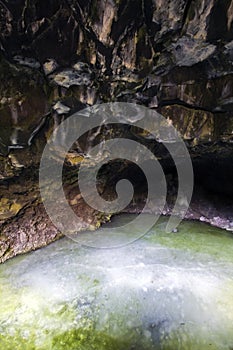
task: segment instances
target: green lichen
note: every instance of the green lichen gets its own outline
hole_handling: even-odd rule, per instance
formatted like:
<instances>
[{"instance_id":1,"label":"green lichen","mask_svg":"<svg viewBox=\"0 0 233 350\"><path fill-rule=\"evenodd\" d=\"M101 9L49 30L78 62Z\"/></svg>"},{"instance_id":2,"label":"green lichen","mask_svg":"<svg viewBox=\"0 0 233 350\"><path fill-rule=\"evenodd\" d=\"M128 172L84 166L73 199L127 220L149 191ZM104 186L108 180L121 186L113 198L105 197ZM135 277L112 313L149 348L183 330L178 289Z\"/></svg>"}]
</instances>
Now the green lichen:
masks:
<instances>
[{"instance_id":1,"label":"green lichen","mask_svg":"<svg viewBox=\"0 0 233 350\"><path fill-rule=\"evenodd\" d=\"M27 287L16 289L11 286L6 284L3 279L1 282L5 286L0 289L0 298L5 301L1 305L0 328L0 349L35 350L41 350L56 349L56 347L52 348L51 345L54 337L58 336L58 330L63 333L70 329L75 322L76 312L73 304L59 303L52 305L52 303L48 309L47 301L43 299L43 296L31 291L31 289Z\"/></svg>"},{"instance_id":2,"label":"green lichen","mask_svg":"<svg viewBox=\"0 0 233 350\"><path fill-rule=\"evenodd\" d=\"M10 335L5 329L0 336L0 349L10 350L14 349L21 350L91 350L124 350L131 349L130 341L126 339L118 339L109 335L106 333L95 330L93 326L81 328L72 328L68 330L57 332L59 328L58 326L56 330L46 329L41 330L36 324L26 325L22 325L20 330L13 330ZM58 314L53 317L58 318L62 329L61 315Z\"/></svg>"},{"instance_id":3,"label":"green lichen","mask_svg":"<svg viewBox=\"0 0 233 350\"><path fill-rule=\"evenodd\" d=\"M71 330L57 334L53 336L51 342L46 342L42 345L37 345L35 339L23 337L18 333L13 336L9 335L5 336L0 335L0 349L9 350L15 349L20 350L129 350L134 349L149 350L155 350L159 348L154 344L148 345L138 344L132 345L133 343L128 340L120 339L110 336L103 332L99 332L92 329L71 329ZM168 336L170 337L164 339L159 347L162 350L172 350L176 349L189 350L219 350L217 345L207 341L194 339L187 339L184 334L183 340L180 336L179 332L174 332Z\"/></svg>"},{"instance_id":4,"label":"green lichen","mask_svg":"<svg viewBox=\"0 0 233 350\"><path fill-rule=\"evenodd\" d=\"M158 243L164 246L175 249L179 249L185 251L191 251L195 253L198 253L210 255L216 259L220 261L233 262L233 257L232 253L233 249L233 238L232 234L226 232L220 229L217 229L203 223L193 222L189 222L185 221L180 224L178 233L166 233L165 230L166 224L164 223L161 227L157 226L153 229L152 234L147 237L151 242Z\"/></svg>"},{"instance_id":5,"label":"green lichen","mask_svg":"<svg viewBox=\"0 0 233 350\"><path fill-rule=\"evenodd\" d=\"M74 329L67 332L62 333L54 337L52 343L52 350L95 350L105 350L109 349L114 350L125 350L130 349L130 344L126 341L118 339L115 339L102 332L98 332L92 329L90 330Z\"/></svg>"},{"instance_id":6,"label":"green lichen","mask_svg":"<svg viewBox=\"0 0 233 350\"><path fill-rule=\"evenodd\" d=\"M4 335L0 334L0 349L9 350L15 349L20 350L39 350L39 349L35 347L35 344L33 340L31 340L24 338L18 334L13 336L9 335Z\"/></svg>"},{"instance_id":7,"label":"green lichen","mask_svg":"<svg viewBox=\"0 0 233 350\"><path fill-rule=\"evenodd\" d=\"M200 334L195 338L188 338L184 332L183 336L182 336L179 331L175 331L171 333L167 339L163 340L161 346L161 350L173 350L177 349L188 350L219 350L219 349L218 345L214 344L210 341L202 339L200 339Z\"/></svg>"},{"instance_id":8,"label":"green lichen","mask_svg":"<svg viewBox=\"0 0 233 350\"><path fill-rule=\"evenodd\" d=\"M132 344L139 344L140 349L148 350L151 349L147 340L141 340L141 336L135 331L126 331L118 335L109 333L108 326L100 331L96 325L94 320L89 319L90 314L83 314L80 320L76 320L78 313L76 302L75 300L69 304L64 303L51 305L49 310L47 306L48 301L44 301L42 296L37 294L26 287L19 290L13 289L10 285L7 287L3 280L4 287L0 291L1 300L5 301L3 306L1 306L0 329L0 349L13 350L11 349L24 350L117 350L128 350L132 349ZM109 325L115 325L123 331L125 328L125 320L121 313L111 313L109 321ZM99 285L99 280L96 279L85 282L95 287Z\"/></svg>"}]
</instances>

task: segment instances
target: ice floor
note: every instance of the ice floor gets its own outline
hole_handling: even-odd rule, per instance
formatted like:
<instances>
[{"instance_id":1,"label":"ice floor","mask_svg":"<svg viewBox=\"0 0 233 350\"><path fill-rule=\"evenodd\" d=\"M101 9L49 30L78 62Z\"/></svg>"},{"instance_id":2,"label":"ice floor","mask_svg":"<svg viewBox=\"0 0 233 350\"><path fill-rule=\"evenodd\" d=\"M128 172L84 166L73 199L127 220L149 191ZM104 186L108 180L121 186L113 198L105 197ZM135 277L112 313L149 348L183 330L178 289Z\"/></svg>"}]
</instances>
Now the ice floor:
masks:
<instances>
[{"instance_id":1,"label":"ice floor","mask_svg":"<svg viewBox=\"0 0 233 350\"><path fill-rule=\"evenodd\" d=\"M0 266L0 349L35 350L92 350L128 350L133 349L142 350L146 349L184 350L233 349L233 235L202 223L182 222L177 233L165 233L166 219L162 218L147 235L131 244L115 249L97 249L84 247L68 238L61 239L47 247L23 256L17 257ZM114 219L113 226L134 217L127 215L123 215ZM82 233L81 244L85 243L85 233ZM147 220L146 214L141 220Z\"/></svg>"}]
</instances>

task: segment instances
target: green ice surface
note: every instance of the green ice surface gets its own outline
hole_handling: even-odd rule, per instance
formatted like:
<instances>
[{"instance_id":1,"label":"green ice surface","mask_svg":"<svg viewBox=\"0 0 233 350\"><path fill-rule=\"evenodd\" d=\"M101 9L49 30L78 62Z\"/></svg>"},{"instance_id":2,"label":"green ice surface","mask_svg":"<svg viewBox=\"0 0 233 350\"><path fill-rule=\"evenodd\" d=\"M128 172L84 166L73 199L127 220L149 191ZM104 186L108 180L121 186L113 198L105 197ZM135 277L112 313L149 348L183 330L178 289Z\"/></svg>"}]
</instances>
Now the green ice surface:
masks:
<instances>
[{"instance_id":1,"label":"green ice surface","mask_svg":"<svg viewBox=\"0 0 233 350\"><path fill-rule=\"evenodd\" d=\"M0 350L116 350L212 350L229 350L233 348L233 235L224 231L211 227L203 223L183 221L180 225L177 233L165 233L166 218L162 218L145 236L131 244L117 249L88 249L69 239L65 238L37 251L10 260L0 266ZM123 224L128 220L134 220L134 215L122 215L115 218L112 224ZM146 223L148 216L144 215L141 221Z\"/></svg>"}]
</instances>

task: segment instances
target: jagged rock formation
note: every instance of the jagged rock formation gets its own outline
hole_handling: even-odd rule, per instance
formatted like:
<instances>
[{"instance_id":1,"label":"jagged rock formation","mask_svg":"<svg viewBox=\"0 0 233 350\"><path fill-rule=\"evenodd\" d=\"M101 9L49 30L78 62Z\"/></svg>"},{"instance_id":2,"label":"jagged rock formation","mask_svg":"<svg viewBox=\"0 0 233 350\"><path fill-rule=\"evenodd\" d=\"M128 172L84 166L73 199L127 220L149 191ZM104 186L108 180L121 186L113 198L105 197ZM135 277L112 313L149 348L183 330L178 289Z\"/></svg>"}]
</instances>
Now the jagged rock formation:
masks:
<instances>
[{"instance_id":1,"label":"jagged rock formation","mask_svg":"<svg viewBox=\"0 0 233 350\"><path fill-rule=\"evenodd\" d=\"M99 102L114 101L136 102L157 110L170 119L186 141L194 161L197 182L205 193L203 203L198 196L195 205L196 212L190 216L230 229L233 221L230 197L225 211L219 207L219 193L233 195L231 182L232 174L233 102L233 2L229 0L170 0L166 2L159 0L78 0L50 0L46 2L1 0L0 5L0 40L1 50L0 73L1 82L0 91L0 139L1 233L1 260L46 244L60 236L44 213L37 186L37 174L40 157L48 135L64 116L82 108ZM82 227L95 226L104 219L88 208L86 212L87 220ZM79 192L72 188L71 200L77 211L84 210L77 197ZM226 203L226 197L221 202Z\"/></svg>"}]
</instances>

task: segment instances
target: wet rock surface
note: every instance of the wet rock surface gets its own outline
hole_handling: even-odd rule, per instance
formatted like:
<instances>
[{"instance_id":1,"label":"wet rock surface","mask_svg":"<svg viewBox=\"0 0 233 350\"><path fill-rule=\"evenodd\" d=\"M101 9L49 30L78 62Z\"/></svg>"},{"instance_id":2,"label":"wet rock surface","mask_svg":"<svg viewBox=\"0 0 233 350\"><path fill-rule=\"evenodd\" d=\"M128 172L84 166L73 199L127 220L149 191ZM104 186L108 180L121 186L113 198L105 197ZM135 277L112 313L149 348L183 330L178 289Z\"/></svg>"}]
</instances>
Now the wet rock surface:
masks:
<instances>
[{"instance_id":1,"label":"wet rock surface","mask_svg":"<svg viewBox=\"0 0 233 350\"><path fill-rule=\"evenodd\" d=\"M65 118L84 107L99 103L115 101L137 103L155 109L167 118L178 130L187 144L194 163L196 181L198 189L194 197L195 214L188 216L209 222L214 225L230 229L232 225L232 191L230 181L232 177L233 103L233 2L228 0L168 1L166 5L161 0L93 1L47 1L46 6L42 2L17 0L0 2L0 46L1 50L0 73L0 176L1 196L0 200L3 249L1 253L1 259L44 245L60 235L48 221L52 233L45 238L32 239L32 245L18 245L20 235L27 236L28 224L33 216L30 228L40 236L36 223L42 217L46 218L45 212L37 211L37 205L42 207L37 184L39 163L43 148L51 132ZM84 139L81 146L68 155L67 166L76 167L86 151ZM77 181L69 192L77 211L85 209L79 205ZM120 134L152 143L148 135L139 135L138 130L124 131ZM166 171L173 176L173 169L162 150ZM88 222L100 223L100 219L90 219L95 213L86 208ZM15 246L20 246L16 249L7 248L11 253L7 255L5 247ZM22 229L15 229L14 222ZM155 142L152 148L159 147ZM227 169L225 174L220 169ZM169 213L169 206L164 213ZM215 164L212 168L208 164Z\"/></svg>"}]
</instances>

